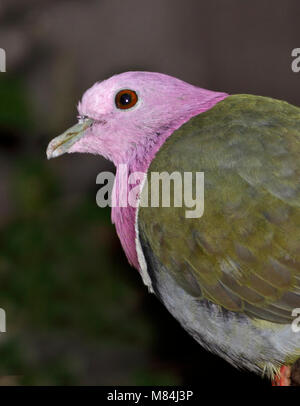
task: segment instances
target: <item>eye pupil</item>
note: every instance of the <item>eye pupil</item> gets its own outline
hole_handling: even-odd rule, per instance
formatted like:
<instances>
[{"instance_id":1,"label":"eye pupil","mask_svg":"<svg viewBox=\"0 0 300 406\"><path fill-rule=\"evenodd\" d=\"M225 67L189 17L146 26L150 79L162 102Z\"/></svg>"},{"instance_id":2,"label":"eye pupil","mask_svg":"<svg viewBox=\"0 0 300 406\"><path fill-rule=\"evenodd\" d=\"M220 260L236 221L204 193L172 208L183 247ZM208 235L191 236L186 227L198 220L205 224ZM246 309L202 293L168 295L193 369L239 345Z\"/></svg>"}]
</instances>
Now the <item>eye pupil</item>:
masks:
<instances>
[{"instance_id":1,"label":"eye pupil","mask_svg":"<svg viewBox=\"0 0 300 406\"><path fill-rule=\"evenodd\" d=\"M134 106L137 102L138 101L138 97L135 91L128 89L123 89L117 93L116 98L115 96L115 101L117 108L122 109L129 109Z\"/></svg>"},{"instance_id":2,"label":"eye pupil","mask_svg":"<svg viewBox=\"0 0 300 406\"><path fill-rule=\"evenodd\" d=\"M121 95L120 98L120 104L124 105L125 106L129 104L130 104L132 99L130 94L126 93L125 93Z\"/></svg>"}]
</instances>

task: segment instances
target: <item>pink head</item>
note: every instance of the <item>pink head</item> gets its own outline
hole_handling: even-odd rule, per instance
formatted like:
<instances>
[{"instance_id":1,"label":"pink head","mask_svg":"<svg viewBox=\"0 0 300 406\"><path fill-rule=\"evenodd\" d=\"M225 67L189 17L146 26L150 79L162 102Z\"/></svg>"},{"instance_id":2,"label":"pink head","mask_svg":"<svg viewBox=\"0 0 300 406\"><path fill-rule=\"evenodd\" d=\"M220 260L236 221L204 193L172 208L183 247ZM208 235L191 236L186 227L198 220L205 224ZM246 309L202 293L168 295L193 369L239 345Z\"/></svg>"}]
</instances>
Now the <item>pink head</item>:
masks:
<instances>
[{"instance_id":1,"label":"pink head","mask_svg":"<svg viewBox=\"0 0 300 406\"><path fill-rule=\"evenodd\" d=\"M50 142L47 151L48 158L56 157L66 152L83 152L102 155L112 161L117 167L117 174L119 164L128 164L129 173L135 171L145 172L156 153L168 136L190 118L213 107L217 102L225 98L227 94L214 92L193 86L175 78L160 73L142 72L127 72L112 77L102 82L96 84L86 91L78 107L80 122ZM135 241L136 237L135 228L135 207L112 207L112 219L116 226L117 232L130 263L139 269ZM115 187L117 195L119 187ZM117 176L115 186L118 182Z\"/></svg>"},{"instance_id":2,"label":"pink head","mask_svg":"<svg viewBox=\"0 0 300 406\"><path fill-rule=\"evenodd\" d=\"M81 101L78 105L81 127L72 128L50 143L48 149L48 157L54 157L66 152L84 152L102 155L117 164L122 163L127 163L136 159L143 160L149 151L168 130L176 128L190 117L200 112L208 109L218 101L226 96L224 93L218 93L193 86L173 77L158 73L146 72L126 72L112 77L104 81L97 83L85 92ZM125 89L131 90L137 97L131 108L122 108L118 107L116 98L119 92ZM126 94L123 100L126 101Z\"/></svg>"}]
</instances>

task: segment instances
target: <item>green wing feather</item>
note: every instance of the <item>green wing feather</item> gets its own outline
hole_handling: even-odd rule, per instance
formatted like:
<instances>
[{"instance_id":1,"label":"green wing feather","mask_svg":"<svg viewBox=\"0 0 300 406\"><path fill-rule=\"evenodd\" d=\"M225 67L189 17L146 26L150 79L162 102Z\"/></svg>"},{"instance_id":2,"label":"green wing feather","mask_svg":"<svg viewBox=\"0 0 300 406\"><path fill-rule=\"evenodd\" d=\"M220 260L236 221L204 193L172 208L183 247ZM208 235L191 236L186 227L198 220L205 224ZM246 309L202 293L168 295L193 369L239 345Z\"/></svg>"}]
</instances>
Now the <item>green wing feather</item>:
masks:
<instances>
[{"instance_id":1,"label":"green wing feather","mask_svg":"<svg viewBox=\"0 0 300 406\"><path fill-rule=\"evenodd\" d=\"M159 151L149 168L148 178L152 172L194 171L205 172L205 207L203 216L198 219L185 218L186 207L141 207L139 211L139 229L154 254L182 287L198 300L205 298L231 311L243 312L252 317L279 323L290 323L292 309L300 306L300 109L282 101L252 95L235 95L227 98L208 111L193 118L172 134Z\"/></svg>"}]
</instances>

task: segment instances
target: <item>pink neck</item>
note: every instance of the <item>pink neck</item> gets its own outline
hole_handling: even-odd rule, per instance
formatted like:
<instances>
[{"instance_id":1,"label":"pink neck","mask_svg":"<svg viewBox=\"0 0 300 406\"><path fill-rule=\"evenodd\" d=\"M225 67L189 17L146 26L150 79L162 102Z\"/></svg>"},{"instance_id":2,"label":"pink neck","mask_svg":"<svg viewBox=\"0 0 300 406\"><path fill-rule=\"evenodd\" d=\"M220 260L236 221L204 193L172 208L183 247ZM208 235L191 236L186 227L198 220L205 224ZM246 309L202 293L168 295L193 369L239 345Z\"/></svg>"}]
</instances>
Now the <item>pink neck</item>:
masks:
<instances>
[{"instance_id":1,"label":"pink neck","mask_svg":"<svg viewBox=\"0 0 300 406\"><path fill-rule=\"evenodd\" d=\"M182 118L165 132L159 135L156 143L150 146L145 146L144 148L137 151L136 155L127 163L128 167L128 176L133 172L142 172L147 173L148 168L153 159L160 148L172 133L192 117L208 110L221 100L225 99L228 95L224 93L215 93L215 97L210 100L203 106L199 107L194 111ZM140 268L137 255L135 242L136 238L135 226L136 214L136 208L129 205L126 207L112 207L112 221L115 225L117 233L120 239L123 248L130 264L139 270ZM119 194L118 179L119 171L117 166L117 173L114 187Z\"/></svg>"}]
</instances>

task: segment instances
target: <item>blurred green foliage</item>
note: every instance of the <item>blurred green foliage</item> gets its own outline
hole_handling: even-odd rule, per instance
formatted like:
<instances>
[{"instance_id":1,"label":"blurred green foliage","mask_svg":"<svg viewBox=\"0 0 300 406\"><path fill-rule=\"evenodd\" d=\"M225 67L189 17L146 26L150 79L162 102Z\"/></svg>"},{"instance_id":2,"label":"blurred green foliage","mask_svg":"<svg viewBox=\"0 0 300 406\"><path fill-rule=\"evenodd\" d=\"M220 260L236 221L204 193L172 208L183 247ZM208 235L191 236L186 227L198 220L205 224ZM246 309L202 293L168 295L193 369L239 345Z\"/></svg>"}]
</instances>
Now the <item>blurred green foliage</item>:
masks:
<instances>
[{"instance_id":1,"label":"blurred green foliage","mask_svg":"<svg viewBox=\"0 0 300 406\"><path fill-rule=\"evenodd\" d=\"M29 99L27 96L26 88L21 78L7 73L0 75L0 125L2 129L8 129L25 131L31 128L33 124L31 117L29 105Z\"/></svg>"}]
</instances>

